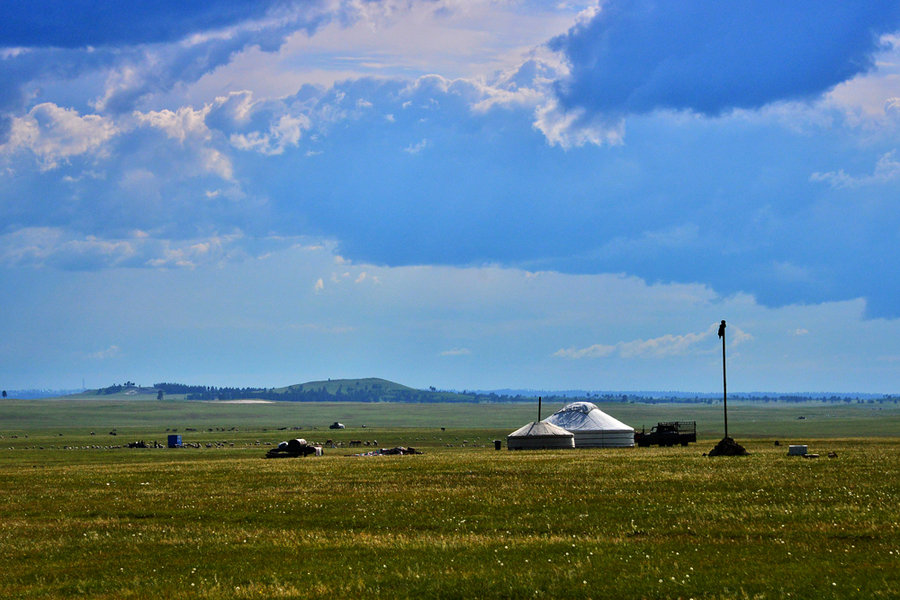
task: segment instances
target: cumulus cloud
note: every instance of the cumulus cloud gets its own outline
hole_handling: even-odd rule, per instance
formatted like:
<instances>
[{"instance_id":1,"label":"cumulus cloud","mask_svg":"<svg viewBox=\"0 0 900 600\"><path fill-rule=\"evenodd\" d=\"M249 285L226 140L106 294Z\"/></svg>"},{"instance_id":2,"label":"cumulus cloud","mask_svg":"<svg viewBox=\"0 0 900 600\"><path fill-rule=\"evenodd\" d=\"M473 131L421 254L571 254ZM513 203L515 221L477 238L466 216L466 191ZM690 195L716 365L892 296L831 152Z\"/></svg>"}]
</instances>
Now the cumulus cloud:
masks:
<instances>
[{"instance_id":1,"label":"cumulus cloud","mask_svg":"<svg viewBox=\"0 0 900 600\"><path fill-rule=\"evenodd\" d=\"M32 108L26 115L12 120L8 141L0 147L0 152L11 153L22 150L30 151L40 162L43 170L55 169L61 162L73 157L91 153L102 153L106 142L118 133L114 124L109 120L98 115L81 115L75 110L64 108L52 103L42 103Z\"/></svg>"},{"instance_id":2,"label":"cumulus cloud","mask_svg":"<svg viewBox=\"0 0 900 600\"><path fill-rule=\"evenodd\" d=\"M641 339L609 345L597 344L584 348L570 348L557 350L552 356L570 359L603 358L616 355L622 358L659 358L688 355L694 353L702 353L706 351L699 348L700 344L711 342L716 335L718 324L714 323L704 331L696 333L676 334L667 334L656 338L645 340ZM736 327L729 325L728 336L729 344L734 347L753 339L751 335Z\"/></svg>"},{"instance_id":3,"label":"cumulus cloud","mask_svg":"<svg viewBox=\"0 0 900 600\"><path fill-rule=\"evenodd\" d=\"M310 119L303 114L295 116L285 115L280 116L277 121L273 122L266 133L254 132L246 134L235 133L230 136L230 141L232 145L241 150L254 150L265 155L278 155L284 153L285 149L291 146L297 146L300 140L302 132L309 129L311 125Z\"/></svg>"},{"instance_id":4,"label":"cumulus cloud","mask_svg":"<svg viewBox=\"0 0 900 600\"><path fill-rule=\"evenodd\" d=\"M713 0L688 0L680 2L658 2L651 0L609 0L599 10L548 44L563 54L570 64L570 75L559 82L556 91L565 110L583 109L583 120L598 114L617 116L646 113L662 109L690 111L713 116L738 108L757 108L778 101L816 98L838 84L875 67L874 56L883 46L879 37L900 27L900 5L893 1L881 0L861 4L832 0L812 4L753 0L724 3Z\"/></svg>"},{"instance_id":5,"label":"cumulus cloud","mask_svg":"<svg viewBox=\"0 0 900 600\"><path fill-rule=\"evenodd\" d=\"M216 174L224 180L231 180L233 176L233 167L230 159L222 152L214 146L212 131L207 127L205 119L211 108L209 104L200 109L196 110L191 107L181 107L174 111L166 109L159 111L150 111L146 113L137 112L133 115L139 123L163 131L169 138L177 141L183 146L190 146L199 163L204 171Z\"/></svg>"},{"instance_id":6,"label":"cumulus cloud","mask_svg":"<svg viewBox=\"0 0 900 600\"><path fill-rule=\"evenodd\" d=\"M879 157L872 173L867 175L851 176L842 169L830 172L814 172L810 177L810 181L827 183L833 188L855 188L864 186L884 184L896 181L900 176L900 161L896 160L896 150L892 150Z\"/></svg>"},{"instance_id":7,"label":"cumulus cloud","mask_svg":"<svg viewBox=\"0 0 900 600\"><path fill-rule=\"evenodd\" d=\"M206 140L210 139L210 132L205 123L205 118L209 111L209 107L207 106L197 111L191 107L181 107L174 111L166 109L159 111L150 111L146 113L135 112L134 116L141 122L164 131L169 137L182 143L191 138Z\"/></svg>"}]
</instances>

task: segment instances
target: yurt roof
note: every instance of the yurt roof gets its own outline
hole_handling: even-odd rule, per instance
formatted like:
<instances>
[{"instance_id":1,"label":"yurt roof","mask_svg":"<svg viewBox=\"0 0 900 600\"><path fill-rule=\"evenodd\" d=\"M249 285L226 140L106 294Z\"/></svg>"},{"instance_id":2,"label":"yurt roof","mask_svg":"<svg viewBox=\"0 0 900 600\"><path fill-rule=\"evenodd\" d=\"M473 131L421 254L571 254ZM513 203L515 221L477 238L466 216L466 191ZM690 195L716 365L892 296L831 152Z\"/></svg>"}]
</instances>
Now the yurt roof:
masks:
<instances>
[{"instance_id":1,"label":"yurt roof","mask_svg":"<svg viewBox=\"0 0 900 600\"><path fill-rule=\"evenodd\" d=\"M545 419L544 422L558 426L570 431L626 431L633 432L634 429L602 411L593 403L580 401L572 403L566 406Z\"/></svg>"},{"instance_id":2,"label":"yurt roof","mask_svg":"<svg viewBox=\"0 0 900 600\"><path fill-rule=\"evenodd\" d=\"M545 421L529 423L508 435L507 437L573 437L572 433L561 427Z\"/></svg>"}]
</instances>

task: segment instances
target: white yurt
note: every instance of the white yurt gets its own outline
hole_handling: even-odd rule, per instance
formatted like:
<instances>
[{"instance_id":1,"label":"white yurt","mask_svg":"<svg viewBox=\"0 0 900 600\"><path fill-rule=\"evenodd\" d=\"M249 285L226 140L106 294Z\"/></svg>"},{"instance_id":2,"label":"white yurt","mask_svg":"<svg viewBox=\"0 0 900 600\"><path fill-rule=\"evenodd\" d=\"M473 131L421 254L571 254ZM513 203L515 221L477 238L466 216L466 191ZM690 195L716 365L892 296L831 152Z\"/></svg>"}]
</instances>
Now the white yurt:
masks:
<instances>
[{"instance_id":1,"label":"white yurt","mask_svg":"<svg viewBox=\"0 0 900 600\"><path fill-rule=\"evenodd\" d=\"M634 429L600 410L595 404L588 402L574 402L566 406L544 420L544 422L558 426L574 434L575 447L634 447Z\"/></svg>"},{"instance_id":2,"label":"white yurt","mask_svg":"<svg viewBox=\"0 0 900 600\"><path fill-rule=\"evenodd\" d=\"M508 450L531 449L571 449L575 447L573 434L560 427L545 421L539 421L530 423L511 433L507 437L507 446Z\"/></svg>"}]
</instances>

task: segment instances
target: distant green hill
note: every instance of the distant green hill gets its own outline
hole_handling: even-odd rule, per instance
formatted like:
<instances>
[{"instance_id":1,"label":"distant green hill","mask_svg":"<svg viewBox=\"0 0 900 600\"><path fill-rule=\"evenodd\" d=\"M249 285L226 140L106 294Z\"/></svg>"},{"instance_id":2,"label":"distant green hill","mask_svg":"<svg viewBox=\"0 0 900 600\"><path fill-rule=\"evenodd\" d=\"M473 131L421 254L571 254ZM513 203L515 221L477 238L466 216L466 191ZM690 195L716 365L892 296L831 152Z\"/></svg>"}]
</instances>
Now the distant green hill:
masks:
<instances>
[{"instance_id":1,"label":"distant green hill","mask_svg":"<svg viewBox=\"0 0 900 600\"><path fill-rule=\"evenodd\" d=\"M355 391L362 391L377 395L388 395L405 392L418 392L422 391L394 382L379 378L364 378L360 379L330 379L322 381L315 381L297 384L272 390L277 393L303 392L314 391L325 392L333 395L341 393L347 393Z\"/></svg>"},{"instance_id":2,"label":"distant green hill","mask_svg":"<svg viewBox=\"0 0 900 600\"><path fill-rule=\"evenodd\" d=\"M270 390L269 399L302 400L314 401L319 400L337 400L371 402L448 402L473 401L472 395L465 395L452 392L444 392L433 390L420 390L380 378L362 378L360 379L333 379L303 383Z\"/></svg>"},{"instance_id":3,"label":"distant green hill","mask_svg":"<svg viewBox=\"0 0 900 600\"><path fill-rule=\"evenodd\" d=\"M159 390L155 387L146 387L138 386L131 382L127 382L122 385L115 384L105 388L87 390L70 396L74 398L90 398L103 397L119 399L127 399L131 398L140 400L157 399Z\"/></svg>"}]
</instances>

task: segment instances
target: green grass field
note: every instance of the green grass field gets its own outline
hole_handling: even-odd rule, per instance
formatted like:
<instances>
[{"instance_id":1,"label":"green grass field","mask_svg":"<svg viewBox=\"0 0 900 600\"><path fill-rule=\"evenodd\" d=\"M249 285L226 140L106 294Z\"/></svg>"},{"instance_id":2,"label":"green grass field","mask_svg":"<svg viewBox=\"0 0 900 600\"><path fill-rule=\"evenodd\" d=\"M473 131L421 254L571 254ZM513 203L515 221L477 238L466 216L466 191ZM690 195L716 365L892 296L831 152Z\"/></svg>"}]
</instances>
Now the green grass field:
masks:
<instances>
[{"instance_id":1,"label":"green grass field","mask_svg":"<svg viewBox=\"0 0 900 600\"><path fill-rule=\"evenodd\" d=\"M735 406L728 414L732 434L753 453L747 457L703 457L721 435L718 407L630 405L603 407L626 423L650 425L663 418L696 418L705 439L691 447L520 452L494 451L492 442L534 417L533 407L512 405L234 405L169 402L89 402L53 401L0 403L0 598L336 598L803 598L897 598L900 583L900 410L866 406ZM294 437L377 440L379 446L412 445L426 452L417 456L354 457L351 449L328 449L321 458L265 460L266 444ZM110 448L137 439L165 441L165 428L174 428L201 448L167 449ZM807 442L820 459L790 458L773 440ZM327 430L333 420L347 421L347 431Z\"/></svg>"},{"instance_id":2,"label":"green grass field","mask_svg":"<svg viewBox=\"0 0 900 600\"><path fill-rule=\"evenodd\" d=\"M5 400L0 403L0 434L34 431L54 431L77 435L92 430L105 433L114 428L146 435L162 435L166 429L207 428L275 429L285 426L326 429L333 421L341 421L349 427L408 428L498 429L504 435L537 417L537 406L530 403L496 404L451 403L439 404L360 403L339 402L242 404L171 400L159 402L152 396L120 397L37 400ZM900 435L900 404L764 404L731 401L729 405L730 432L734 437L777 438L888 436ZM713 438L722 436L722 407L702 404L645 404L611 403L598 406L636 429L653 426L659 420L697 420L699 435ZM543 404L542 416L546 417L563 405Z\"/></svg>"}]
</instances>

